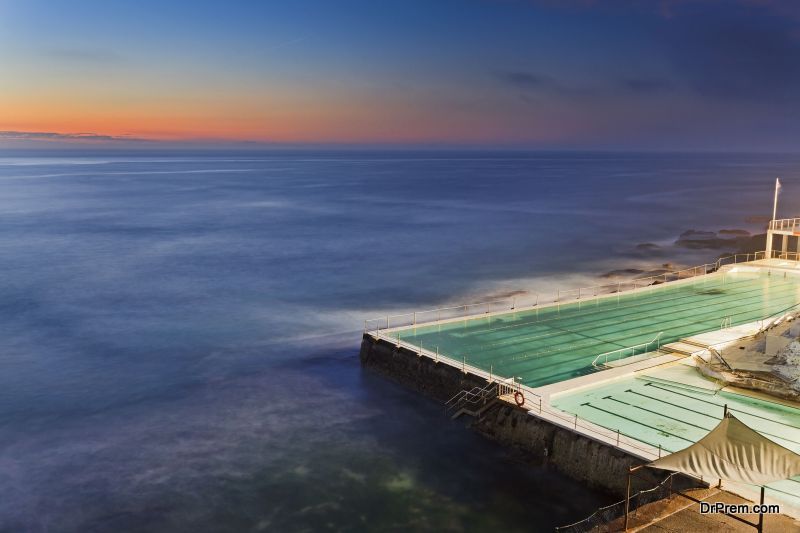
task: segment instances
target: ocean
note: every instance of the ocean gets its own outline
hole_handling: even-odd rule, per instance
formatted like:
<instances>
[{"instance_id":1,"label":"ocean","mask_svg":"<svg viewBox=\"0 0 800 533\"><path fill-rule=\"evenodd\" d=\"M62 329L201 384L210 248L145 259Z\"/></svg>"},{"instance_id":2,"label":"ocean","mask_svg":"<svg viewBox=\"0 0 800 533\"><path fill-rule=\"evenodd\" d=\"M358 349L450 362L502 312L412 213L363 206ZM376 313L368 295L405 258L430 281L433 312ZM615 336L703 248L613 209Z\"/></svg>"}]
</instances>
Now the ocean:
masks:
<instances>
[{"instance_id":1,"label":"ocean","mask_svg":"<svg viewBox=\"0 0 800 533\"><path fill-rule=\"evenodd\" d=\"M359 367L358 351L364 318L487 298L514 290L541 291L592 284L608 270L706 263L725 251L673 245L684 230L741 229L758 233L771 213L774 177L783 177L779 217L797 215L800 156L733 154L669 154L285 150L238 152L88 151L0 152L0 532L173 531L542 531L580 519L613 500L481 437L445 415L440 405Z\"/></svg>"}]
</instances>

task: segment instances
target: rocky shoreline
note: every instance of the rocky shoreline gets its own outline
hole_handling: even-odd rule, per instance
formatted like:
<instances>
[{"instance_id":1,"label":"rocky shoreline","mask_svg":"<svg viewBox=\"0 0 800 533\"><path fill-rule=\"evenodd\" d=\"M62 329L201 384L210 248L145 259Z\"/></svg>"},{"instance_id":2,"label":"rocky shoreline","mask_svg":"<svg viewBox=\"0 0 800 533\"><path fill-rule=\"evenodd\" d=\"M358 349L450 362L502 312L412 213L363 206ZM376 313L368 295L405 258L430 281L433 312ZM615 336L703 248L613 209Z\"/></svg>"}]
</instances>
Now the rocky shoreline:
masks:
<instances>
[{"instance_id":1,"label":"rocky shoreline","mask_svg":"<svg viewBox=\"0 0 800 533\"><path fill-rule=\"evenodd\" d=\"M732 254L751 253L762 251L765 247L766 233L752 233L745 229L725 228L717 231L690 229L683 232L669 245L661 245L651 242L638 243L627 253L638 259L678 257L688 251L700 252L705 251L717 253L707 258L709 262ZM665 262L646 268L629 267L607 271L600 276L605 279L631 279L652 277L694 266L694 264L682 264L671 262Z\"/></svg>"}]
</instances>

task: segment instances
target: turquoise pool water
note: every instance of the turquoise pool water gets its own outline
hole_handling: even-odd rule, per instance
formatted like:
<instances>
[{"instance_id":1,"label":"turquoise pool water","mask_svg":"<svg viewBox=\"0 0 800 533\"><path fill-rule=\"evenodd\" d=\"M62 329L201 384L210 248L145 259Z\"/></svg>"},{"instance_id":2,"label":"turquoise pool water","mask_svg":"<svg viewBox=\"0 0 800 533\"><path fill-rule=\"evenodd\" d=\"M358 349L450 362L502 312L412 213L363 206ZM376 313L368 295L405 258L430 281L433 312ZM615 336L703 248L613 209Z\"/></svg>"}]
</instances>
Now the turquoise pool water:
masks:
<instances>
[{"instance_id":1,"label":"turquoise pool water","mask_svg":"<svg viewBox=\"0 0 800 533\"><path fill-rule=\"evenodd\" d=\"M770 316L800 302L800 277L780 274L736 272L702 276L686 282L658 285L644 291L544 308L400 330L391 333L405 341L439 353L443 356L478 367L504 377L518 377L522 383L535 387L557 382L593 372L592 361L599 354L648 342L660 332L662 344L684 337L720 328L722 320L729 316L732 325L742 324Z\"/></svg>"},{"instance_id":2,"label":"turquoise pool water","mask_svg":"<svg viewBox=\"0 0 800 533\"><path fill-rule=\"evenodd\" d=\"M800 410L784 405L719 390L715 383L702 377L692 366L680 365L671 367L650 371L640 376L623 378L590 388L560 394L551 398L551 404L557 408L604 427L653 446L661 446L667 453L680 450L699 440L718 424L722 418L725 404L736 417L766 437L800 454ZM800 477L767 485L771 495L795 506L800 506Z\"/></svg>"}]
</instances>

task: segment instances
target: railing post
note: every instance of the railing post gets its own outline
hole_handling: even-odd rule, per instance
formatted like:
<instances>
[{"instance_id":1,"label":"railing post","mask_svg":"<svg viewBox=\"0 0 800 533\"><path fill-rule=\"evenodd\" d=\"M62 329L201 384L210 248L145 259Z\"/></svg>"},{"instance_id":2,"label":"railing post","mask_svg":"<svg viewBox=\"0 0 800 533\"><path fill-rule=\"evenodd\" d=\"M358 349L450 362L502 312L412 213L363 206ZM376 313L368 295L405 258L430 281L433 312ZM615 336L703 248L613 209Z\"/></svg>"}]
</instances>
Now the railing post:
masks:
<instances>
[{"instance_id":1,"label":"railing post","mask_svg":"<svg viewBox=\"0 0 800 533\"><path fill-rule=\"evenodd\" d=\"M578 415L576 413L574 423L574 428L576 431L577 427Z\"/></svg>"},{"instance_id":2,"label":"railing post","mask_svg":"<svg viewBox=\"0 0 800 533\"><path fill-rule=\"evenodd\" d=\"M628 529L629 501L630 502L631 478L632 474L630 466L629 469L627 483L626 498L625 503L624 526L624 530L627 531Z\"/></svg>"}]
</instances>

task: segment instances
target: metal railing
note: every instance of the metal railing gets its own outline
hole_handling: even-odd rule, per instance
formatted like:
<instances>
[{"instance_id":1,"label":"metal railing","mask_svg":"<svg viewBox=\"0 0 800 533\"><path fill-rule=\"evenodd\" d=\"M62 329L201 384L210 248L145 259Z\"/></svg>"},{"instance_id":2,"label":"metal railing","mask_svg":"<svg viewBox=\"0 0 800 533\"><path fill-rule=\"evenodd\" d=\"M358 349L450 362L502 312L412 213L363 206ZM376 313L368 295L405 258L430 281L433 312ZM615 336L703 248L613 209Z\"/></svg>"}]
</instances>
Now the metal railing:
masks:
<instances>
[{"instance_id":1,"label":"metal railing","mask_svg":"<svg viewBox=\"0 0 800 533\"><path fill-rule=\"evenodd\" d=\"M796 227L800 226L800 218L793 218L789 219L780 219L772 220L769 224L769 229L771 230L786 231L790 230L794 231Z\"/></svg>"},{"instance_id":2,"label":"metal railing","mask_svg":"<svg viewBox=\"0 0 800 533\"><path fill-rule=\"evenodd\" d=\"M796 252L787 252L789 251L784 252L779 250L772 250L771 254L771 258L776 259L788 260L792 261L796 261L800 260L800 253Z\"/></svg>"},{"instance_id":3,"label":"metal railing","mask_svg":"<svg viewBox=\"0 0 800 533\"><path fill-rule=\"evenodd\" d=\"M459 361L449 357L439 356L438 350L432 351L383 334L378 332L377 337L398 347L407 349L421 357L427 357L456 368L465 373L469 373L485 379L488 385L496 382L498 396L521 393L523 401L521 406L531 413L551 422L555 422L603 443L625 449L645 459L653 460L661 457L662 453L671 451L660 444L642 442L639 437L627 434L618 429L608 428L553 407L531 388L518 382L515 377L504 378L493 373L491 366L488 372L467 363L466 356ZM457 401L456 397L465 392L461 391L450 400ZM477 394L474 388L472 394Z\"/></svg>"},{"instance_id":4,"label":"metal railing","mask_svg":"<svg viewBox=\"0 0 800 533\"><path fill-rule=\"evenodd\" d=\"M555 528L556 533L571 533L606 532L610 523L624 516L626 500L622 501L600 508L587 518L569 525ZM648 504L673 496L673 481L675 476L682 475L678 472L673 472L653 488L640 491L630 497L629 510L636 516L638 509Z\"/></svg>"},{"instance_id":5,"label":"metal railing","mask_svg":"<svg viewBox=\"0 0 800 533\"><path fill-rule=\"evenodd\" d=\"M641 349L640 354L646 353L653 350L648 348L654 343L657 351L660 347L660 339L664 332L660 332L650 341L632 346L618 349L607 352L597 355L592 362L592 366L597 369L601 368L608 363L609 356L617 354L616 360L636 355L637 350ZM603 359L603 363L598 363L601 358Z\"/></svg>"},{"instance_id":6,"label":"metal railing","mask_svg":"<svg viewBox=\"0 0 800 533\"><path fill-rule=\"evenodd\" d=\"M445 413L455 412L468 407L478 407L495 398L498 396L498 383L492 382L483 387L475 387L471 389L462 390L451 398L445 404Z\"/></svg>"},{"instance_id":7,"label":"metal railing","mask_svg":"<svg viewBox=\"0 0 800 533\"><path fill-rule=\"evenodd\" d=\"M384 316L365 320L363 332L375 332L391 329L450 322L468 318L533 309L541 306L580 301L595 300L599 298L638 290L660 284L683 280L709 274L726 265L765 259L765 251L752 253L738 254L722 257L715 262L675 271L669 271L662 274L606 284L572 289L559 289L548 295L533 293L492 300ZM773 251L773 257L782 252ZM786 251L783 255L791 254Z\"/></svg>"},{"instance_id":8,"label":"metal railing","mask_svg":"<svg viewBox=\"0 0 800 533\"><path fill-rule=\"evenodd\" d=\"M567 428L580 433L602 443L631 451L643 459L652 460L661 458L663 453L673 453L659 443L655 444L644 442L640 438L623 432L619 429L609 428L567 412L554 408L548 402L539 402L538 406L534 405L528 412L550 422L555 422Z\"/></svg>"},{"instance_id":9,"label":"metal railing","mask_svg":"<svg viewBox=\"0 0 800 533\"><path fill-rule=\"evenodd\" d=\"M760 328L756 334L757 335L766 331L786 320L792 320L800 307L800 303L796 303L784 309L776 315L762 319ZM765 321L769 320L769 322Z\"/></svg>"},{"instance_id":10,"label":"metal railing","mask_svg":"<svg viewBox=\"0 0 800 533\"><path fill-rule=\"evenodd\" d=\"M518 391L523 393L525 398L539 398L539 395L534 392L528 387L516 382L515 377L507 377L499 376L493 372L493 365L490 365L488 371L470 364L469 365L467 356L462 355L460 360L456 359L457 356L447 355L440 355L439 350L437 345L433 350L418 345L412 344L402 340L398 337L393 337L376 331L373 335L376 339L381 339L393 345L397 348L403 348L422 357L426 357L433 360L437 363L443 363L458 369L466 374L468 373L484 379L490 384L495 382L501 387L512 387L514 392Z\"/></svg>"}]
</instances>

